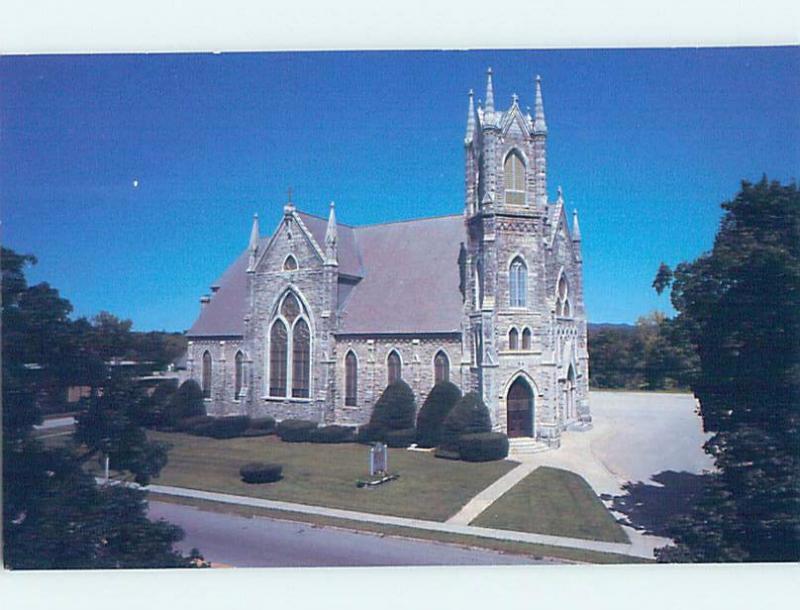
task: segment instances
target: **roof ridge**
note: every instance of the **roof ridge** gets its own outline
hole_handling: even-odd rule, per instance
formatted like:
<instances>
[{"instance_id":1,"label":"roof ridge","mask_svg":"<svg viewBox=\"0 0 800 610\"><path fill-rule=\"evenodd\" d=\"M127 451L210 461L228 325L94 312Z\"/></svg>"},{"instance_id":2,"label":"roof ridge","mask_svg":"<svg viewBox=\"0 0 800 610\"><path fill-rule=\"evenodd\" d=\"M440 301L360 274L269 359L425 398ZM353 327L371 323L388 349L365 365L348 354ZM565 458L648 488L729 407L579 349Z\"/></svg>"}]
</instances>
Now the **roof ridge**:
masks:
<instances>
[{"instance_id":1,"label":"roof ridge","mask_svg":"<svg viewBox=\"0 0 800 610\"><path fill-rule=\"evenodd\" d=\"M337 217L337 226L344 226L355 230L363 228L380 226L410 222L414 222L464 216L462 213L454 213L452 214L443 214L434 216L420 217L406 219L392 220L383 222L355 225L339 222ZM327 222L326 218L307 212L297 210L296 213L315 218Z\"/></svg>"}]
</instances>

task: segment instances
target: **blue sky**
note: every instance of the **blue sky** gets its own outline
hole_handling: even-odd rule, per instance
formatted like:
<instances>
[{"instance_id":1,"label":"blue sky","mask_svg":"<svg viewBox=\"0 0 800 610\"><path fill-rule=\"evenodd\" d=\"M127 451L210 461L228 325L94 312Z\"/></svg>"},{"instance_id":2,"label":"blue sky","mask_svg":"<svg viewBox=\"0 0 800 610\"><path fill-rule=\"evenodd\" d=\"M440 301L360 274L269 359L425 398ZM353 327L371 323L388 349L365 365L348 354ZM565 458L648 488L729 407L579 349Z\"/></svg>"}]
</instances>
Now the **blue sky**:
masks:
<instances>
[{"instance_id":1,"label":"blue sky","mask_svg":"<svg viewBox=\"0 0 800 610\"><path fill-rule=\"evenodd\" d=\"M583 237L586 305L591 322L630 322L654 309L671 311L667 296L657 297L650 286L660 260L673 265L710 249L721 214L719 203L736 195L740 179L795 179L800 162L800 47L724 49L232 54L0 57L0 197L4 244L40 259L29 275L32 282L48 281L73 303L76 315L92 315L103 309L133 320L135 329L185 330L199 312L199 298L247 244L253 211L260 214L264 234L276 226L290 184L299 209L324 216L330 200L336 200L340 222L362 224L461 212L463 204L463 140L469 87L483 98L486 66L494 68L496 105L505 108L516 91L522 106L533 105L534 76L541 73L548 126L548 187L552 198L561 183L569 207L579 209Z\"/></svg>"}]
</instances>

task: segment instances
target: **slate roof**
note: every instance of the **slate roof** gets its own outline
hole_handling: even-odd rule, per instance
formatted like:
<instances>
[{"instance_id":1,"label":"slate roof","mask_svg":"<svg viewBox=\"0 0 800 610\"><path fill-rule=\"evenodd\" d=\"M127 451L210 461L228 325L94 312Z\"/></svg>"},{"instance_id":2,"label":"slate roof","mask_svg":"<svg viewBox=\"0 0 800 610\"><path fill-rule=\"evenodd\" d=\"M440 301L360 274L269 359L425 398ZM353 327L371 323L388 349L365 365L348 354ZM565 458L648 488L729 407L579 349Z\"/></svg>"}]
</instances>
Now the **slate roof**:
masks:
<instances>
[{"instance_id":1,"label":"slate roof","mask_svg":"<svg viewBox=\"0 0 800 610\"><path fill-rule=\"evenodd\" d=\"M340 284L340 334L420 334L461 332L462 300L458 262L461 244L466 239L462 215L454 215L384 224L356 227L337 225L339 273L358 280L354 287ZM188 337L242 336L248 303L246 270L250 253L246 249L215 283L219 288L188 332ZM299 218L323 251L327 220L297 211ZM270 239L265 238L260 241L261 248L266 247Z\"/></svg>"}]
</instances>

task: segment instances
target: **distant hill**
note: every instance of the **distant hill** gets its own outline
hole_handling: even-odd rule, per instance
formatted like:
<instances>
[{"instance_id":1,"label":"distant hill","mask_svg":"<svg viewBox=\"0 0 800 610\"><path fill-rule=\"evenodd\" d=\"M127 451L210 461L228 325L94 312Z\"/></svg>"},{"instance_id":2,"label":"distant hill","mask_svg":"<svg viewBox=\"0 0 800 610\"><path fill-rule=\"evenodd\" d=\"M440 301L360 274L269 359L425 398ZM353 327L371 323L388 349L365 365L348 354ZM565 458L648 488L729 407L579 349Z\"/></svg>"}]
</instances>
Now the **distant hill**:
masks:
<instances>
[{"instance_id":1,"label":"distant hill","mask_svg":"<svg viewBox=\"0 0 800 610\"><path fill-rule=\"evenodd\" d=\"M633 324L617 323L587 323L587 331L589 335L593 335L601 331L608 330L615 330L624 333L633 333L637 327Z\"/></svg>"}]
</instances>

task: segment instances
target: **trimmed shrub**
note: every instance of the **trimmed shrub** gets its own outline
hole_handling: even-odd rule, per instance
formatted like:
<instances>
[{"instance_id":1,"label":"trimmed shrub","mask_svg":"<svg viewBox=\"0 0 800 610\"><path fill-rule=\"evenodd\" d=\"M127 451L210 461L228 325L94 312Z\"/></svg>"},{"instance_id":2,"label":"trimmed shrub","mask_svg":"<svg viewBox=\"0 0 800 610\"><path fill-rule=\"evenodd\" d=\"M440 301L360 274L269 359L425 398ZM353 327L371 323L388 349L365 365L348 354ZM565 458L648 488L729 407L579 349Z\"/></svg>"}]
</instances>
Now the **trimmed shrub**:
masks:
<instances>
[{"instance_id":1,"label":"trimmed shrub","mask_svg":"<svg viewBox=\"0 0 800 610\"><path fill-rule=\"evenodd\" d=\"M471 392L464 395L444 419L439 446L444 450L457 452L459 448L459 438L465 434L472 434L491 431L491 420L489 411L478 394Z\"/></svg>"},{"instance_id":2,"label":"trimmed shrub","mask_svg":"<svg viewBox=\"0 0 800 610\"><path fill-rule=\"evenodd\" d=\"M163 423L169 426L175 427L179 421L191 417L205 415L205 405L202 390L196 381L190 379L184 382L170 398L168 403L163 411Z\"/></svg>"},{"instance_id":3,"label":"trimmed shrub","mask_svg":"<svg viewBox=\"0 0 800 610\"><path fill-rule=\"evenodd\" d=\"M240 474L244 483L255 484L276 482L282 478L282 465L278 464L257 462L243 465L240 469Z\"/></svg>"},{"instance_id":4,"label":"trimmed shrub","mask_svg":"<svg viewBox=\"0 0 800 610\"><path fill-rule=\"evenodd\" d=\"M195 433L195 429L199 426L202 427L203 425L215 421L213 417L206 415L201 415L199 416L190 417L180 420L175 426L176 429L182 431L190 433Z\"/></svg>"},{"instance_id":5,"label":"trimmed shrub","mask_svg":"<svg viewBox=\"0 0 800 610\"><path fill-rule=\"evenodd\" d=\"M380 440L381 433L380 429L368 423L361 426L357 430L355 438L356 442L364 444L370 444L376 441Z\"/></svg>"},{"instance_id":6,"label":"trimmed shrub","mask_svg":"<svg viewBox=\"0 0 800 610\"><path fill-rule=\"evenodd\" d=\"M406 448L415 442L417 431L413 428L408 428L406 429L386 431L385 438L386 442L389 447L398 448Z\"/></svg>"},{"instance_id":7,"label":"trimmed shrub","mask_svg":"<svg viewBox=\"0 0 800 610\"><path fill-rule=\"evenodd\" d=\"M249 425L250 421L249 417L245 416L229 416L225 417L214 418L207 423L200 423L195 429L202 430L202 434L217 439L228 439L242 436Z\"/></svg>"},{"instance_id":8,"label":"trimmed shrub","mask_svg":"<svg viewBox=\"0 0 800 610\"><path fill-rule=\"evenodd\" d=\"M293 419L285 419L278 423L276 429L277 435L285 442L310 442L311 432L317 428L317 423L309 420Z\"/></svg>"},{"instance_id":9,"label":"trimmed shrub","mask_svg":"<svg viewBox=\"0 0 800 610\"><path fill-rule=\"evenodd\" d=\"M144 427L154 427L159 426L162 422L165 410L170 400L178 388L178 384L176 379L166 379L157 385L150 396L140 407L136 409L134 416L137 422Z\"/></svg>"},{"instance_id":10,"label":"trimmed shrub","mask_svg":"<svg viewBox=\"0 0 800 610\"><path fill-rule=\"evenodd\" d=\"M509 449L509 443L508 438L505 434L497 432L485 432L483 433L465 434L460 437L459 442L459 453L462 460L473 462L479 462L499 460L507 457Z\"/></svg>"},{"instance_id":11,"label":"trimmed shrub","mask_svg":"<svg viewBox=\"0 0 800 610\"><path fill-rule=\"evenodd\" d=\"M439 444L441 436L441 431L444 419L461 398L461 391L456 385L445 380L435 385L426 398L418 414L416 422L417 430L416 440L419 446L429 448Z\"/></svg>"},{"instance_id":12,"label":"trimmed shrub","mask_svg":"<svg viewBox=\"0 0 800 610\"><path fill-rule=\"evenodd\" d=\"M240 435L243 437L262 437L271 436L275 434L275 430L256 429L252 428L248 428Z\"/></svg>"},{"instance_id":13,"label":"trimmed shrub","mask_svg":"<svg viewBox=\"0 0 800 610\"><path fill-rule=\"evenodd\" d=\"M379 436L379 440L384 440L387 431L413 428L415 423L416 404L413 392L409 386L401 379L386 387L373 409L369 424Z\"/></svg>"},{"instance_id":14,"label":"trimmed shrub","mask_svg":"<svg viewBox=\"0 0 800 610\"><path fill-rule=\"evenodd\" d=\"M460 455L458 451L449 450L441 447L437 447L434 451L434 456L438 458L456 460L460 460Z\"/></svg>"},{"instance_id":15,"label":"trimmed shrub","mask_svg":"<svg viewBox=\"0 0 800 610\"><path fill-rule=\"evenodd\" d=\"M274 431L276 424L276 419L270 416L263 416L265 417L253 418L251 419L249 428L253 430L261 430Z\"/></svg>"},{"instance_id":16,"label":"trimmed shrub","mask_svg":"<svg viewBox=\"0 0 800 610\"><path fill-rule=\"evenodd\" d=\"M312 429L309 434L309 441L315 443L342 443L353 442L354 438L355 429L349 426L335 425L329 425Z\"/></svg>"}]
</instances>

